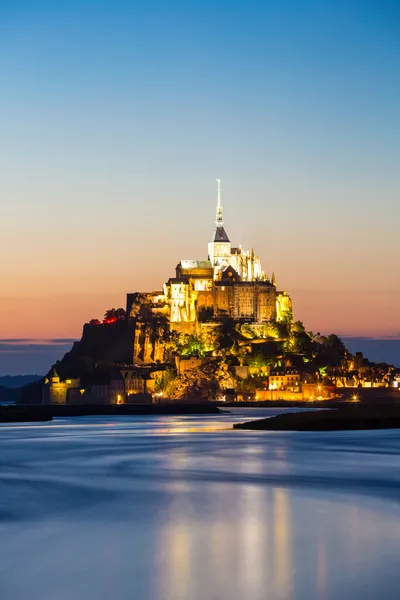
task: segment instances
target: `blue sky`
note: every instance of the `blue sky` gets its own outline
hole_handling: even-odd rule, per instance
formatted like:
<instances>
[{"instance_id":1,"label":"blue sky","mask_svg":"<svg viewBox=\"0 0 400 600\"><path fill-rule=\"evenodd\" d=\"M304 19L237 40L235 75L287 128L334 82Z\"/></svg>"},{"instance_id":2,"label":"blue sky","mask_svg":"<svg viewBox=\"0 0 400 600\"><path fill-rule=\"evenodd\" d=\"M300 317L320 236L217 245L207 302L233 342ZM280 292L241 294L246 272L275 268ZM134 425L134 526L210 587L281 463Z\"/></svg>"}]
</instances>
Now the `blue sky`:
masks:
<instances>
[{"instance_id":1,"label":"blue sky","mask_svg":"<svg viewBox=\"0 0 400 600\"><path fill-rule=\"evenodd\" d=\"M123 305L126 291L157 289L171 274L180 258L204 258L214 219L215 177L220 177L227 230L233 242L255 247L268 274L275 272L279 285L293 295L295 314L311 329L348 335L400 335L399 199L400 115L400 3L384 1L174 1L3 1L0 5L0 165L1 255L11 257L0 266L0 336L7 338L77 338L84 320L101 314L112 305Z\"/></svg>"}]
</instances>

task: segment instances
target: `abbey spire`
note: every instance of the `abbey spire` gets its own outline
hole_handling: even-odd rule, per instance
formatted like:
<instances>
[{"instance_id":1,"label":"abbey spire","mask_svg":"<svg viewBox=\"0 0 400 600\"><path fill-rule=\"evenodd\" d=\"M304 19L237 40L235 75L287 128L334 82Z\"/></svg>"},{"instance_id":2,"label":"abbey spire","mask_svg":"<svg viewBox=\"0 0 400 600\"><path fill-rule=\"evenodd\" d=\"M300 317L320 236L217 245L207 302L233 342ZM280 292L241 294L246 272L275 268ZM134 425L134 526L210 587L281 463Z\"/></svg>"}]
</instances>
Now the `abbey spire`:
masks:
<instances>
[{"instance_id":1,"label":"abbey spire","mask_svg":"<svg viewBox=\"0 0 400 600\"><path fill-rule=\"evenodd\" d=\"M224 228L223 213L221 201L220 183L220 179L217 179L217 203L215 229L211 240L208 245L208 256L213 268L216 266L227 262L231 255L231 244Z\"/></svg>"},{"instance_id":2,"label":"abbey spire","mask_svg":"<svg viewBox=\"0 0 400 600\"><path fill-rule=\"evenodd\" d=\"M217 227L219 226L223 226L223 213L221 201L220 183L221 179L217 179L217 202L216 219L216 223Z\"/></svg>"},{"instance_id":3,"label":"abbey spire","mask_svg":"<svg viewBox=\"0 0 400 600\"><path fill-rule=\"evenodd\" d=\"M227 235L223 226L224 223L223 218L223 211L221 202L220 179L217 179L217 198L216 221L216 229L215 229L212 241L215 242L224 242L229 243L230 241Z\"/></svg>"}]
</instances>

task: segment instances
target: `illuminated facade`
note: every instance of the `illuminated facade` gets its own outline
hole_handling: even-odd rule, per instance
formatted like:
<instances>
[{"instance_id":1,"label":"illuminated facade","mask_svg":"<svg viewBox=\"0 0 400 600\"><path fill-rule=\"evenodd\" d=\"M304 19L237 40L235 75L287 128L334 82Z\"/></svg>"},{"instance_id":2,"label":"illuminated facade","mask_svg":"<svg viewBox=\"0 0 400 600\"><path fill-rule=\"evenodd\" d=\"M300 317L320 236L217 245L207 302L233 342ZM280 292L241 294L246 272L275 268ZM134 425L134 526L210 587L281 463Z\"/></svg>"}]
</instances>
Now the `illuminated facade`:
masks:
<instances>
[{"instance_id":1,"label":"illuminated facade","mask_svg":"<svg viewBox=\"0 0 400 600\"><path fill-rule=\"evenodd\" d=\"M187 332L194 330L198 321L221 321L226 315L237 321L261 324L273 321L284 321L292 319L292 300L285 292L277 290L275 276L269 278L263 269L259 257L255 255L254 250L248 251L239 246L233 247L224 228L223 213L220 192L220 183L218 179L218 195L215 228L212 238L208 245L208 260L181 260L177 266L175 277L169 279L164 285L163 291L144 295L141 302L137 295L128 294L127 313L130 317L134 317L143 301L148 303L153 313L161 313L168 317L172 328Z\"/></svg>"},{"instance_id":2,"label":"illuminated facade","mask_svg":"<svg viewBox=\"0 0 400 600\"><path fill-rule=\"evenodd\" d=\"M283 368L271 370L269 378L269 383L268 390L286 390L294 392L299 392L301 384L301 377L299 371L292 369L288 369Z\"/></svg>"},{"instance_id":3,"label":"illuminated facade","mask_svg":"<svg viewBox=\"0 0 400 600\"><path fill-rule=\"evenodd\" d=\"M78 378L61 380L54 366L49 374L45 379L42 390L42 404L70 404L79 401L82 393L80 386L80 381Z\"/></svg>"}]
</instances>

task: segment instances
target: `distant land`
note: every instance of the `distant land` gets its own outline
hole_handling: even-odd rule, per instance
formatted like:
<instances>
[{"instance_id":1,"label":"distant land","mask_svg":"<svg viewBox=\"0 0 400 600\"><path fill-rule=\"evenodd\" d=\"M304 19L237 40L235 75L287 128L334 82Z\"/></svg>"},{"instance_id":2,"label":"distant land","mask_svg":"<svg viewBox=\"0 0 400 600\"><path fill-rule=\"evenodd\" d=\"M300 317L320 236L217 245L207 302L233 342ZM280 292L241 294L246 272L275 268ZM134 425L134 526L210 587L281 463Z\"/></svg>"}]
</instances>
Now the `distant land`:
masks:
<instances>
[{"instance_id":1,"label":"distant land","mask_svg":"<svg viewBox=\"0 0 400 600\"><path fill-rule=\"evenodd\" d=\"M0 341L0 376L12 375L13 376L26 375L36 373L43 375L48 372L50 367L67 352L71 349L74 339L60 339L40 340L18 339L4 339Z\"/></svg>"},{"instance_id":2,"label":"distant land","mask_svg":"<svg viewBox=\"0 0 400 600\"><path fill-rule=\"evenodd\" d=\"M37 381L41 379L42 375L34 374L30 375L10 375L0 376L0 387L9 388L7 389L19 388L24 386L30 383Z\"/></svg>"},{"instance_id":3,"label":"distant land","mask_svg":"<svg viewBox=\"0 0 400 600\"><path fill-rule=\"evenodd\" d=\"M21 394L21 388L8 388L1 386L0 387L0 404L5 403L5 404L10 403L15 403L19 401Z\"/></svg>"},{"instance_id":4,"label":"distant land","mask_svg":"<svg viewBox=\"0 0 400 600\"><path fill-rule=\"evenodd\" d=\"M0 376L0 403L13 403L18 401L20 397L22 387L41 379L41 375L33 375Z\"/></svg>"}]
</instances>

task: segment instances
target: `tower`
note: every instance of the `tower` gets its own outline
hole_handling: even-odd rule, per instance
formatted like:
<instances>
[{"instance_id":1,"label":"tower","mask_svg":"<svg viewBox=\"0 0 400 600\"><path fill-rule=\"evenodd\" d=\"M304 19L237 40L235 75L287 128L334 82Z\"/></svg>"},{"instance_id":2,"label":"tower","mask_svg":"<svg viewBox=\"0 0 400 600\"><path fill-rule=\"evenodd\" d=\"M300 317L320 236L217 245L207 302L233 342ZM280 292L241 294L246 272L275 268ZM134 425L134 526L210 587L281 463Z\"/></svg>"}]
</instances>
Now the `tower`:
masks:
<instances>
[{"instance_id":1,"label":"tower","mask_svg":"<svg viewBox=\"0 0 400 600\"><path fill-rule=\"evenodd\" d=\"M231 244L224 228L223 211L221 202L220 183L220 179L217 179L217 187L218 193L217 193L216 226L213 235L212 240L208 245L208 251L209 259L213 267L214 268L222 264L225 260L230 258L231 254Z\"/></svg>"},{"instance_id":2,"label":"tower","mask_svg":"<svg viewBox=\"0 0 400 600\"><path fill-rule=\"evenodd\" d=\"M50 385L56 385L60 383L60 378L54 366L53 367L49 375L49 379Z\"/></svg>"}]
</instances>

